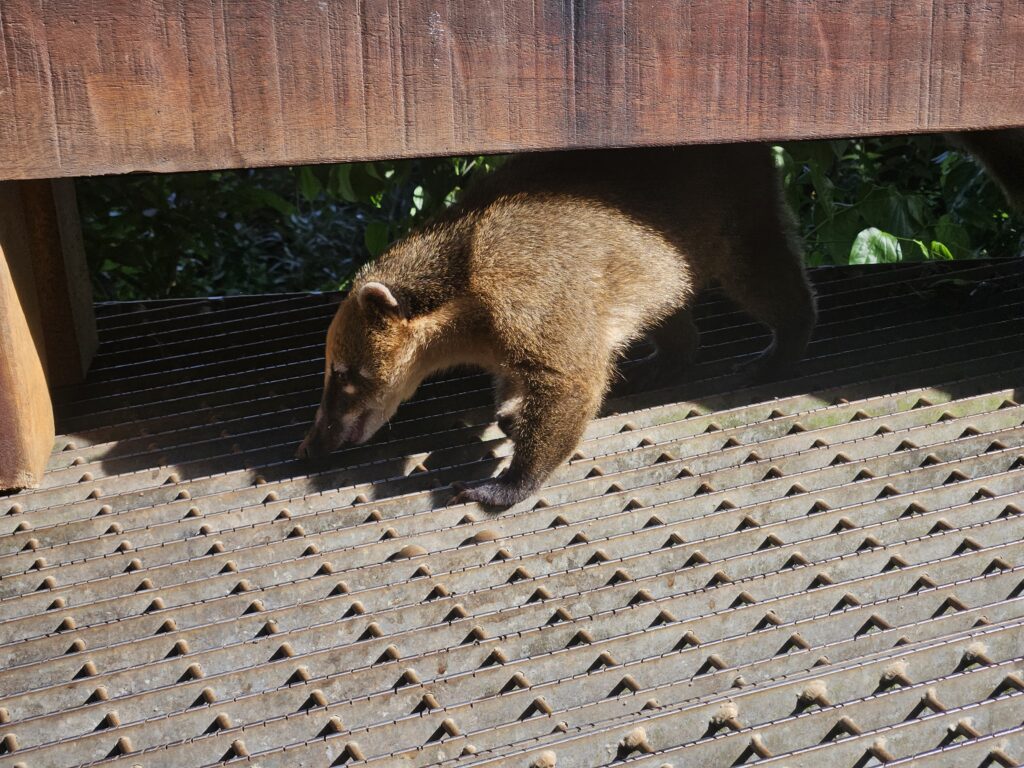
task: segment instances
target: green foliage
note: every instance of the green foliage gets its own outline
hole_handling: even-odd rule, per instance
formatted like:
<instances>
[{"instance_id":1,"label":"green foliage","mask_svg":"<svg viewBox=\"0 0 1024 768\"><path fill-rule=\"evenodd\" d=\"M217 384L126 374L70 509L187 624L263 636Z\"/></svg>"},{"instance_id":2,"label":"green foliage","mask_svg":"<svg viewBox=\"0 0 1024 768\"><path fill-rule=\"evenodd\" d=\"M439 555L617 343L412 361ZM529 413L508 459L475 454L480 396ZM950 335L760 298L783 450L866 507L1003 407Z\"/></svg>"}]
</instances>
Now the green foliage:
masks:
<instances>
[{"instance_id":1,"label":"green foliage","mask_svg":"<svg viewBox=\"0 0 1024 768\"><path fill-rule=\"evenodd\" d=\"M874 227L861 231L855 240L850 253L850 264L858 264L887 263L902 261L902 254L898 238Z\"/></svg>"},{"instance_id":2,"label":"green foliage","mask_svg":"<svg viewBox=\"0 0 1024 768\"><path fill-rule=\"evenodd\" d=\"M773 148L788 201L800 220L808 261L811 265L884 263L904 261L962 259L1018 255L1024 250L1024 219L1011 214L999 188L970 156L950 150L939 135L832 141L799 142Z\"/></svg>"},{"instance_id":3,"label":"green foliage","mask_svg":"<svg viewBox=\"0 0 1024 768\"><path fill-rule=\"evenodd\" d=\"M452 203L474 174L490 172L502 158L473 157L392 161L205 173L100 177L78 181L79 204L97 299L129 299L333 289L344 287L356 268L433 213ZM892 137L879 139L790 143L773 149L783 179L786 197L799 219L811 265L1016 255L1024 249L1024 220L1009 213L997 187L968 156L949 150L938 137Z\"/></svg>"},{"instance_id":4,"label":"green foliage","mask_svg":"<svg viewBox=\"0 0 1024 768\"><path fill-rule=\"evenodd\" d=\"M333 290L344 286L356 268L420 221L451 202L474 172L491 170L500 160L487 158L434 159L201 173L99 177L79 180L77 189L86 247L97 299L115 300L311 290Z\"/></svg>"}]
</instances>

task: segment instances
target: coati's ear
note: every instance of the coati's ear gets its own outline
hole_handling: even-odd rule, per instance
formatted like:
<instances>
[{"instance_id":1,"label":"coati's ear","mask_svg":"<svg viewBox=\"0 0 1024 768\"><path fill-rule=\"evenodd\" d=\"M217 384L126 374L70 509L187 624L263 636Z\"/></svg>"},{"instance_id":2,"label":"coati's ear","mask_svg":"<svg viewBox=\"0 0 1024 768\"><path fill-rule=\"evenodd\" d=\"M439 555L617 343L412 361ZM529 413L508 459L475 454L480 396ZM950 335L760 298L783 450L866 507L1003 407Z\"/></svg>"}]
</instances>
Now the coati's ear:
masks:
<instances>
[{"instance_id":1,"label":"coati's ear","mask_svg":"<svg viewBox=\"0 0 1024 768\"><path fill-rule=\"evenodd\" d=\"M374 281L364 284L359 290L357 297L360 307L365 310L374 309L386 313L399 313L399 303L389 288L382 283Z\"/></svg>"}]
</instances>

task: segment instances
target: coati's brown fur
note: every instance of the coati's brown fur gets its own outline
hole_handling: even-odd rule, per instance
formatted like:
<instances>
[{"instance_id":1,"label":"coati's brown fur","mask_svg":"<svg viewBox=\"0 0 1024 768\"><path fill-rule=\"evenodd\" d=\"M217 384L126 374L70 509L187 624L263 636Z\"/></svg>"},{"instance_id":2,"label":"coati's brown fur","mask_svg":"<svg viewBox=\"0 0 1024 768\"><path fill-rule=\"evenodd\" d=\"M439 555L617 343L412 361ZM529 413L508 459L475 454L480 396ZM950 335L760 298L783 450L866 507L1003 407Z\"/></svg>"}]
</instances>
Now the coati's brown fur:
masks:
<instances>
[{"instance_id":1,"label":"coati's brown fur","mask_svg":"<svg viewBox=\"0 0 1024 768\"><path fill-rule=\"evenodd\" d=\"M445 215L399 242L358 273L328 332L324 395L313 426L300 447L299 455L321 455L343 444L365 442L430 373L460 364L478 365L495 375L500 426L516 442L511 466L498 478L460 491L454 499L505 507L527 498L574 449L613 379L617 357L630 342L647 331L660 352L642 373L654 383L673 382L693 357L698 335L689 313L694 295L709 282L718 282L730 297L773 331L773 342L752 364L756 376L769 377L793 367L804 351L816 319L815 298L805 276L791 218L782 201L769 149L758 145L717 146L548 153L519 156L475 188ZM998 175L1009 196L1022 203L1023 131L977 133L963 139Z\"/></svg>"},{"instance_id":2,"label":"coati's brown fur","mask_svg":"<svg viewBox=\"0 0 1024 768\"><path fill-rule=\"evenodd\" d=\"M815 321L814 296L805 277L789 216L781 202L771 156L766 146L734 145L534 154L515 158L467 194L463 201L438 220L399 242L359 272L328 333L324 395L316 422L300 449L300 455L320 455L344 443L366 441L431 372L458 365L478 365L495 375L499 423L516 444L511 466L500 478L462 491L457 499L504 507L528 497L575 448L588 421L595 416L613 376L617 357L630 342L652 328L663 377L670 382L694 355L698 336L688 311L696 291L717 280L731 297L774 331L774 341L755 365L766 376L795 363L802 355Z\"/></svg>"}]
</instances>

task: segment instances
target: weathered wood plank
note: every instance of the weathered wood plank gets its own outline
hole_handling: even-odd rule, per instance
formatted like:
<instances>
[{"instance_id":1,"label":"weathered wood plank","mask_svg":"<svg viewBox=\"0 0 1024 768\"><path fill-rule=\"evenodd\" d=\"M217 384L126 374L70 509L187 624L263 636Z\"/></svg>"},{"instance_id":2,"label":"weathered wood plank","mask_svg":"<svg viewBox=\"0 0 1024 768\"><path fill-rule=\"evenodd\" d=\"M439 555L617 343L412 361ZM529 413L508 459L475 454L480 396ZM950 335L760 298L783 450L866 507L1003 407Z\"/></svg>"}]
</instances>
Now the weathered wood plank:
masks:
<instances>
[{"instance_id":1,"label":"weathered wood plank","mask_svg":"<svg viewBox=\"0 0 1024 768\"><path fill-rule=\"evenodd\" d=\"M83 381L98 345L90 278L85 255L73 181L69 179L17 181L23 207L24 222L45 349L45 365L48 383L53 388Z\"/></svg>"},{"instance_id":2,"label":"weathered wood plank","mask_svg":"<svg viewBox=\"0 0 1024 768\"><path fill-rule=\"evenodd\" d=\"M5 0L0 6L0 178L49 177L135 171L162 171L559 147L768 139L931 131L1024 125L1024 2L951 0L710 0L651 2L644 0L257 0Z\"/></svg>"},{"instance_id":3,"label":"weathered wood plank","mask_svg":"<svg viewBox=\"0 0 1024 768\"><path fill-rule=\"evenodd\" d=\"M40 481L54 441L54 424L43 363L45 345L31 260L30 238L25 229L21 196L16 182L0 183L0 490L33 486Z\"/></svg>"}]
</instances>

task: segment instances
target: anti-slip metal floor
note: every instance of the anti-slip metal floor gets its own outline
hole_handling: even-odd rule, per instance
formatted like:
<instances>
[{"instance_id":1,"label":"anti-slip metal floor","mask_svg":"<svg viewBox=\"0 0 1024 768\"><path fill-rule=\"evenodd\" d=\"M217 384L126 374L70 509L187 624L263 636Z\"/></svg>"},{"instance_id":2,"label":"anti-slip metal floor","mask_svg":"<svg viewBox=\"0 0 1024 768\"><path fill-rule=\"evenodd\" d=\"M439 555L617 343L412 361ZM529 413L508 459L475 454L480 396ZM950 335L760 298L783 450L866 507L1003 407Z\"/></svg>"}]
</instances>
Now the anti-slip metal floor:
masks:
<instances>
[{"instance_id":1,"label":"anti-slip metal floor","mask_svg":"<svg viewBox=\"0 0 1024 768\"><path fill-rule=\"evenodd\" d=\"M511 450L493 421L488 381L470 372L426 384L376 441L313 466L290 458L318 401L323 336L334 298L302 295L101 306L102 347L86 384L57 394L59 436L43 487L0 499L0 766L136 765L173 768L245 763L267 767L347 765L686 766L1015 766L1024 762L1024 266L1010 262L817 270L822 319L799 379L747 388L730 367L764 343L764 333L712 293L701 302L702 361L680 387L613 402L536 499L502 514L446 504L449 482L494 474Z\"/></svg>"}]
</instances>

